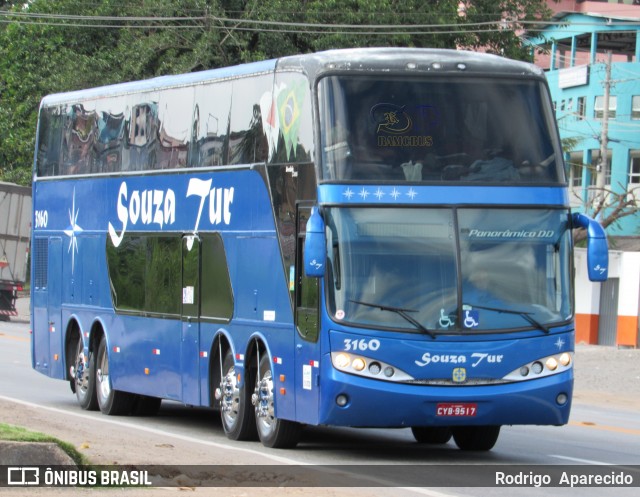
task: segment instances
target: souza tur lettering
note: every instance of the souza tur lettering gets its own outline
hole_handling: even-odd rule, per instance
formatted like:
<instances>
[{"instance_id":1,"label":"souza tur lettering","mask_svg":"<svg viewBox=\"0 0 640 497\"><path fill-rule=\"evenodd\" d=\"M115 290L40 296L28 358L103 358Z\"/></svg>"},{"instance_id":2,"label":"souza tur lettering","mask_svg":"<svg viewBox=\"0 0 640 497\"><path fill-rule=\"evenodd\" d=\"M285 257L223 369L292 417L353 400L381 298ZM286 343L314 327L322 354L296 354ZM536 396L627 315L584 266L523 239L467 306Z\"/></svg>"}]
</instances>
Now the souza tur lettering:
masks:
<instances>
[{"instance_id":1,"label":"souza tur lettering","mask_svg":"<svg viewBox=\"0 0 640 497\"><path fill-rule=\"evenodd\" d=\"M121 227L119 235L110 221L108 225L108 231L114 246L118 247L122 241L129 226L146 225L156 225L160 229L175 223L177 206L176 195L173 189L169 188L165 190L133 190L129 197L127 184L124 180L119 187L116 211ZM198 231L203 212L208 200L208 220L211 225L229 224L231 220L231 213L230 208L234 198L234 188L218 188L212 187L213 179L203 180L196 178L190 178L185 197L201 197L195 220L194 232Z\"/></svg>"},{"instance_id":2,"label":"souza tur lettering","mask_svg":"<svg viewBox=\"0 0 640 497\"><path fill-rule=\"evenodd\" d=\"M466 364L468 360L467 355L445 354L432 354L429 352L422 354L421 361L415 361L415 364L422 367L432 364L442 363L453 364ZM471 367L476 367L484 361L491 363L501 363L505 355L482 353L472 353L469 357L475 361L471 363Z\"/></svg>"}]
</instances>

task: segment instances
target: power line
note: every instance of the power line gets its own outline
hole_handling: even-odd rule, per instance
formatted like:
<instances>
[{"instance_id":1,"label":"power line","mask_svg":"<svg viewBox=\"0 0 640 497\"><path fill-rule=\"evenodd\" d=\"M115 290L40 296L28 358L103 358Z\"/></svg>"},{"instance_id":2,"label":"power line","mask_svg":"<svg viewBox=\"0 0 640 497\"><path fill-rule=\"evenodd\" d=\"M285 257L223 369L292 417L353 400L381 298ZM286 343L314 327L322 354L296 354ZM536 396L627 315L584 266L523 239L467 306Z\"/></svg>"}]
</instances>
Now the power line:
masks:
<instances>
[{"instance_id":1,"label":"power line","mask_svg":"<svg viewBox=\"0 0 640 497\"><path fill-rule=\"evenodd\" d=\"M207 14L199 16L113 16L58 14L44 13L0 11L0 15L9 19L0 21L22 24L39 24L53 26L108 28L132 27L139 28L200 28L204 24L213 21L222 24L237 24L232 28L247 31L265 30L262 28L248 28L240 25L247 25L294 28L305 28L337 30L345 29L352 30L376 30L375 33L368 32L363 34L397 34L406 30L437 30L433 32L406 32L406 34L435 34L439 33L452 34L467 32L472 28L480 28L477 32L493 32L512 29L516 26L527 27L527 31L540 31L554 25L561 27L576 26L601 26L598 22L572 22L568 23L548 21L532 21L504 18L489 21L465 23L409 24L365 24L319 23L279 21L224 17ZM640 26L640 21L613 21L607 26ZM141 23L154 23L150 26L136 24ZM376 31L392 29L392 32L378 32ZM167 22L180 24L162 25ZM299 32L297 31L277 30L284 32ZM318 31L304 31L311 33L318 33ZM115 22L123 24L104 24ZM458 28L452 30L447 28Z\"/></svg>"}]
</instances>

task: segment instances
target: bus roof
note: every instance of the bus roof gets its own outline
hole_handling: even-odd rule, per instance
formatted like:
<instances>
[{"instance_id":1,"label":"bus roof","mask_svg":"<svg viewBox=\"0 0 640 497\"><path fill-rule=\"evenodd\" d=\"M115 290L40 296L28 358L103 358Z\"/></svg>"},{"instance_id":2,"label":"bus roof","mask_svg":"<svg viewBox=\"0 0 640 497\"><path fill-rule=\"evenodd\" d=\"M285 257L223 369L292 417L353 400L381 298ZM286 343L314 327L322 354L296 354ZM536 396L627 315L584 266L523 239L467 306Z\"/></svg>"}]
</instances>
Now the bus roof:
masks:
<instances>
[{"instance_id":1,"label":"bus roof","mask_svg":"<svg viewBox=\"0 0 640 497\"><path fill-rule=\"evenodd\" d=\"M122 83L49 95L44 98L41 103L43 107L57 105L70 102L74 103L120 95L141 92L148 92L165 88L178 87L231 78L246 75L263 73L273 71L275 67L275 59L263 61L184 74L161 76L145 80Z\"/></svg>"},{"instance_id":2,"label":"bus roof","mask_svg":"<svg viewBox=\"0 0 640 497\"><path fill-rule=\"evenodd\" d=\"M103 98L119 95L192 85L206 82L274 71L300 71L306 73L312 80L326 73L347 72L370 72L416 74L423 73L449 75L453 73L470 72L476 74L484 74L514 76L533 76L544 78L544 71L532 64L516 61L493 55L460 50L409 48L357 48L355 49L337 49L314 53L297 55L221 68L184 74L163 76L149 79L49 95L42 100L42 107Z\"/></svg>"},{"instance_id":3,"label":"bus roof","mask_svg":"<svg viewBox=\"0 0 640 497\"><path fill-rule=\"evenodd\" d=\"M354 49L340 49L287 57L277 60L278 70L301 68L312 77L318 77L327 72L375 72L408 74L413 73L417 74L424 73L449 75L453 73L470 72L477 74L485 74L511 76L530 76L544 78L544 71L533 64L509 59L491 54L449 49L397 48L358 48Z\"/></svg>"}]
</instances>

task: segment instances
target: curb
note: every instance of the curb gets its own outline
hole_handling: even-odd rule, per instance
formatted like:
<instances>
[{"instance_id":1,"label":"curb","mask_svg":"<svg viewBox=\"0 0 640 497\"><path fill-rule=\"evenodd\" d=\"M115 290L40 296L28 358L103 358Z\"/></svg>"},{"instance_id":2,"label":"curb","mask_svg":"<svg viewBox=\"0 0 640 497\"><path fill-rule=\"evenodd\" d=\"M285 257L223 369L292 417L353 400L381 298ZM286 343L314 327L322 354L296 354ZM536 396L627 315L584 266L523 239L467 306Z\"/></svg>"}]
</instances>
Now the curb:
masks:
<instances>
[{"instance_id":1,"label":"curb","mask_svg":"<svg viewBox=\"0 0 640 497\"><path fill-rule=\"evenodd\" d=\"M74 460L55 443L51 442L26 442L0 441L0 466L49 466L53 465L76 466Z\"/></svg>"}]
</instances>

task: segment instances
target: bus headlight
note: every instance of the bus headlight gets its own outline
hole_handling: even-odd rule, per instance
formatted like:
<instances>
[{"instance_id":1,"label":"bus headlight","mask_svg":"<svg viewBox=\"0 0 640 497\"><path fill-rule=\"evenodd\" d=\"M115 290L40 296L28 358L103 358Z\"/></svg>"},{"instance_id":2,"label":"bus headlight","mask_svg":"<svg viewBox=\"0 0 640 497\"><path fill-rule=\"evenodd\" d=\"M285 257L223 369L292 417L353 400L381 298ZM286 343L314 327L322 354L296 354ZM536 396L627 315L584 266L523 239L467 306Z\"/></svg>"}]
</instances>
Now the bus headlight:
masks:
<instances>
[{"instance_id":1,"label":"bus headlight","mask_svg":"<svg viewBox=\"0 0 640 497\"><path fill-rule=\"evenodd\" d=\"M353 360L352 365L353 369L360 372L361 371L365 369L366 364L365 360L359 357L358 357Z\"/></svg>"},{"instance_id":2,"label":"bus headlight","mask_svg":"<svg viewBox=\"0 0 640 497\"><path fill-rule=\"evenodd\" d=\"M334 356L332 356L332 360L334 364L334 366L338 369L346 369L350 364L350 359L348 354L343 353L339 353Z\"/></svg>"},{"instance_id":3,"label":"bus headlight","mask_svg":"<svg viewBox=\"0 0 640 497\"><path fill-rule=\"evenodd\" d=\"M573 367L573 352L564 352L564 353L543 357L534 361L522 365L502 378L504 381L519 381L535 379L560 373L568 370Z\"/></svg>"},{"instance_id":4,"label":"bus headlight","mask_svg":"<svg viewBox=\"0 0 640 497\"><path fill-rule=\"evenodd\" d=\"M333 367L343 372L386 381L404 382L413 380L414 378L396 367L382 361L344 352L331 352L331 358Z\"/></svg>"}]
</instances>

